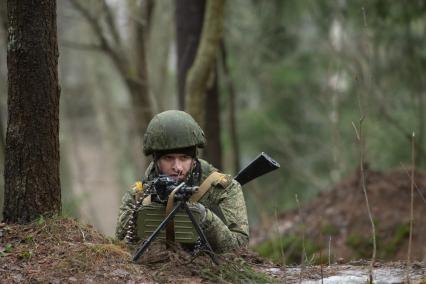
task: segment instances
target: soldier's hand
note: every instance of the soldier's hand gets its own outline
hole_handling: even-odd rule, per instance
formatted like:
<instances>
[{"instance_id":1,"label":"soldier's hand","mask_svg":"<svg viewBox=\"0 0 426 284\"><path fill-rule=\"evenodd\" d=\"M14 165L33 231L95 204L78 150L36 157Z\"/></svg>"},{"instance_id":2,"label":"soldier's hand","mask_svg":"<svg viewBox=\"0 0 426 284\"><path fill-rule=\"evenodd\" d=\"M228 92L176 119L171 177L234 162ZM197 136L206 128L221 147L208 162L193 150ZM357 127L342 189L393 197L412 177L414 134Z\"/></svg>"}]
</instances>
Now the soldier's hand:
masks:
<instances>
[{"instance_id":1,"label":"soldier's hand","mask_svg":"<svg viewBox=\"0 0 426 284\"><path fill-rule=\"evenodd\" d=\"M200 222L203 223L205 221L206 217L206 208L200 203L197 202L192 204L195 208L193 209L197 210L197 211L200 215Z\"/></svg>"}]
</instances>

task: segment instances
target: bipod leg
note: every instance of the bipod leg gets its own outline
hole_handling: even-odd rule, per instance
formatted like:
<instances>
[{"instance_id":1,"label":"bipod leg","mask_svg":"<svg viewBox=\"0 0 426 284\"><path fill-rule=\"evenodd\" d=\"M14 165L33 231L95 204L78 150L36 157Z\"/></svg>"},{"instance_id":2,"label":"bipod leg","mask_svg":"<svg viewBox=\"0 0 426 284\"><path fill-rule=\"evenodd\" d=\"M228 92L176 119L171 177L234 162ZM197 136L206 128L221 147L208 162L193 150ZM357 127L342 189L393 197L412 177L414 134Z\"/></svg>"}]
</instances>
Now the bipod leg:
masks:
<instances>
[{"instance_id":1,"label":"bipod leg","mask_svg":"<svg viewBox=\"0 0 426 284\"><path fill-rule=\"evenodd\" d=\"M134 262L138 260L139 258L144 252L148 247L153 240L155 240L155 239L162 229L173 219L181 205L182 205L182 201L178 201L175 206L169 214L149 237L148 239L143 242L143 245L136 250L133 256L133 260Z\"/></svg>"},{"instance_id":2,"label":"bipod leg","mask_svg":"<svg viewBox=\"0 0 426 284\"><path fill-rule=\"evenodd\" d=\"M199 225L196 221L194 216L193 215L186 202L185 201L182 205L190 219L193 225L197 232L198 236L199 236L202 243L202 244L206 246L208 250L207 252L210 257L214 263L218 265L219 263L214 252L205 235L203 231Z\"/></svg>"}]
</instances>

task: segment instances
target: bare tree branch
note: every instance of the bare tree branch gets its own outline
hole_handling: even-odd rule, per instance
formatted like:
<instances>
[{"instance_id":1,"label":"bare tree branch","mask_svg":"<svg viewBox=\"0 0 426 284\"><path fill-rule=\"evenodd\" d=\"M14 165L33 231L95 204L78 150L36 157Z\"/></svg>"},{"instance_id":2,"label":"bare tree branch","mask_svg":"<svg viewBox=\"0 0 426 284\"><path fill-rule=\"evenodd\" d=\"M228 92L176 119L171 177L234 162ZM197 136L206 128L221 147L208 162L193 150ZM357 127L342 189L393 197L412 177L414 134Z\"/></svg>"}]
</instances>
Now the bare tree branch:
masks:
<instances>
[{"instance_id":1,"label":"bare tree branch","mask_svg":"<svg viewBox=\"0 0 426 284\"><path fill-rule=\"evenodd\" d=\"M61 46L69 48L82 50L89 51L97 51L95 52L103 51L103 47L98 44L84 43L79 43L71 41L65 40L61 40L60 42Z\"/></svg>"},{"instance_id":2,"label":"bare tree branch","mask_svg":"<svg viewBox=\"0 0 426 284\"><path fill-rule=\"evenodd\" d=\"M66 40L62 40L61 42L61 46L68 48L76 49L91 52L89 51L98 52L100 51L103 52L105 51L103 47L102 46L98 44L82 43L78 43ZM143 85L146 84L144 80L134 77L129 76L126 72L126 74L121 74L122 77L125 81L126 82L131 84L135 86L139 85Z\"/></svg>"},{"instance_id":3,"label":"bare tree branch","mask_svg":"<svg viewBox=\"0 0 426 284\"><path fill-rule=\"evenodd\" d=\"M145 0L144 3L143 7L145 23L146 23L145 30L145 36L147 39L150 33L152 18L153 10L154 12L155 2L152 0Z\"/></svg>"},{"instance_id":4,"label":"bare tree branch","mask_svg":"<svg viewBox=\"0 0 426 284\"><path fill-rule=\"evenodd\" d=\"M121 46L121 40L120 35L117 29L117 27L114 20L114 16L110 8L107 4L105 0L102 0L102 7L106 14L106 21L109 28L112 34L112 36L114 40L118 46Z\"/></svg>"},{"instance_id":5,"label":"bare tree branch","mask_svg":"<svg viewBox=\"0 0 426 284\"><path fill-rule=\"evenodd\" d=\"M138 60L132 60L127 56L130 52L125 52L123 48L118 44L113 44L112 41L119 38L118 31L111 31L115 34L109 42L106 32L102 29L101 19L90 12L88 8L82 4L82 1L74 0L70 1L75 10L79 12L88 23L92 29L99 42L99 47L111 60L128 89L132 102L132 110L134 114L136 130L138 135L143 136L144 131L149 121L152 117L152 109L153 104L150 99L147 84L148 82L146 74L146 69L144 57L145 49L143 48L144 42L143 37L138 36L139 45L131 46L135 54L138 54ZM113 16L111 10L107 7L107 3L103 0L103 10L107 13L106 17L107 25L111 27L115 26ZM135 69L139 72L134 72Z\"/></svg>"},{"instance_id":6,"label":"bare tree branch","mask_svg":"<svg viewBox=\"0 0 426 284\"><path fill-rule=\"evenodd\" d=\"M111 45L108 41L103 31L100 23L96 17L90 13L88 9L81 4L78 0L70 0L70 2L75 9L86 19L93 30L99 41L102 49L112 60L114 65L119 69L121 74L126 74L125 65L122 63L124 59L119 56L120 53L113 49Z\"/></svg>"}]
</instances>

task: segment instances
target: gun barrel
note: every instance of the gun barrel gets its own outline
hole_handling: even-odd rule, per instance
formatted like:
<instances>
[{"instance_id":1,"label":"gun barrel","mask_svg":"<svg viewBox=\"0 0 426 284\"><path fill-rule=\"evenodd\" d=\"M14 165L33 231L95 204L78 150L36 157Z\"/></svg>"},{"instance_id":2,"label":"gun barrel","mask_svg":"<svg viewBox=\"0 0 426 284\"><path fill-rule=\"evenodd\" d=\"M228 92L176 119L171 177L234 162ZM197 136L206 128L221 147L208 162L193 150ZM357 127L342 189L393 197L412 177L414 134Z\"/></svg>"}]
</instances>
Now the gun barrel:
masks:
<instances>
[{"instance_id":1,"label":"gun barrel","mask_svg":"<svg viewBox=\"0 0 426 284\"><path fill-rule=\"evenodd\" d=\"M242 185L243 185L258 177L270 172L280 167L280 164L265 153L263 152L257 156L253 161L238 173L234 178L236 180Z\"/></svg>"}]
</instances>

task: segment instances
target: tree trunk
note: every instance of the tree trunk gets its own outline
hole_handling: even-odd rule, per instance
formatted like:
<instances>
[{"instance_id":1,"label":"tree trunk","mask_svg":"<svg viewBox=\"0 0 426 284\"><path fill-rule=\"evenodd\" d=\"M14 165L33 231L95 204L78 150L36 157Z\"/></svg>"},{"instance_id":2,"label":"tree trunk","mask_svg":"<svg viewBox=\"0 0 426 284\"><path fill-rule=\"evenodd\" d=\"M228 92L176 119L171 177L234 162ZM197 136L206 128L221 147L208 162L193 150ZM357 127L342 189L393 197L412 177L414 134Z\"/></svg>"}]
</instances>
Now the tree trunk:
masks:
<instances>
[{"instance_id":1,"label":"tree trunk","mask_svg":"<svg viewBox=\"0 0 426 284\"><path fill-rule=\"evenodd\" d=\"M8 0L8 24L9 36L7 61L9 86L8 93L8 121L6 137L5 168L5 198L4 219L8 222L17 222L22 223L31 221L42 215L60 213L61 207L61 195L59 171L59 99L60 89L58 83L58 55L56 17L56 0L36 1L26 1Z\"/></svg>"},{"instance_id":2,"label":"tree trunk","mask_svg":"<svg viewBox=\"0 0 426 284\"><path fill-rule=\"evenodd\" d=\"M1 109L0 114L0 176L0 220L3 220L4 193L4 159L5 145L4 124L3 117L2 113L3 109ZM2 33L3 35L7 34L7 12L6 1L0 1L0 17ZM7 40L5 35L5 39L1 39L2 43L6 44ZM0 80L5 82L5 81L2 75ZM4 62L0 62L1 66Z\"/></svg>"},{"instance_id":3,"label":"tree trunk","mask_svg":"<svg viewBox=\"0 0 426 284\"><path fill-rule=\"evenodd\" d=\"M134 39L131 46L132 54L131 52L132 58L128 58L128 62L129 66L127 68L123 68L123 75L131 70L135 70L135 77L138 80L132 79L131 74L128 74L126 82L132 97L133 106L136 116L139 136L143 137L146 126L153 116L156 111L154 107L154 99L150 97L148 75L146 63L146 36L149 29L148 22L149 11L145 11L146 5L151 5L147 2L142 8L138 7L134 2L129 3L129 10L131 9L136 10L135 15L142 20L143 24L135 20L131 21L130 30L130 34L134 35Z\"/></svg>"},{"instance_id":4,"label":"tree trunk","mask_svg":"<svg viewBox=\"0 0 426 284\"><path fill-rule=\"evenodd\" d=\"M186 101L185 96L187 93L187 78L189 70L194 63L195 58L197 54L202 30L206 24L204 14L207 13L209 21L207 24L222 24L220 20L217 22L211 22L211 12L206 12L205 11L206 5L206 1L194 0L180 0L176 2L176 26L177 42L178 64L178 101L180 109L184 109ZM204 86L202 95L203 99L199 106L201 110L200 116L193 116L205 131L208 141L203 157L218 168L222 169L222 152L220 134L220 120L218 82L217 73L215 69L216 59L213 54L213 61L208 63L209 64L206 80L203 82ZM211 40L211 35L210 31L215 30L215 28L204 29ZM210 11L217 11L217 9L210 9ZM201 56L206 54L204 51Z\"/></svg>"},{"instance_id":5,"label":"tree trunk","mask_svg":"<svg viewBox=\"0 0 426 284\"><path fill-rule=\"evenodd\" d=\"M222 37L223 29L224 7L224 0L208 0L203 24L202 35L195 59L186 79L186 109L194 118L194 119L200 123L201 127L205 127L205 111L204 113L207 83L215 64L216 56Z\"/></svg>"},{"instance_id":6,"label":"tree trunk","mask_svg":"<svg viewBox=\"0 0 426 284\"><path fill-rule=\"evenodd\" d=\"M203 158L207 160L217 168L221 171L223 169L222 160L222 151L220 124L219 96L218 93L218 80L216 68L213 68L211 75L211 79L208 84L206 92L205 121L206 121L205 128L205 134L208 139L208 143L206 145Z\"/></svg>"},{"instance_id":7,"label":"tree trunk","mask_svg":"<svg viewBox=\"0 0 426 284\"><path fill-rule=\"evenodd\" d=\"M177 52L178 88L178 106L182 111L185 107L185 87L187 74L193 63L196 55L199 42L203 25L205 6L205 0L176 0L176 11L175 15L176 27Z\"/></svg>"},{"instance_id":8,"label":"tree trunk","mask_svg":"<svg viewBox=\"0 0 426 284\"><path fill-rule=\"evenodd\" d=\"M229 100L228 101L228 120L229 134L231 142L232 163L234 167L234 173L237 173L240 169L240 150L237 132L236 111L236 94L228 65L226 45L222 39L221 46L221 56L222 64L224 75L225 86L228 91Z\"/></svg>"},{"instance_id":9,"label":"tree trunk","mask_svg":"<svg viewBox=\"0 0 426 284\"><path fill-rule=\"evenodd\" d=\"M0 4L0 15L1 25L4 30L7 31L7 8L6 1L1 1Z\"/></svg>"}]
</instances>

